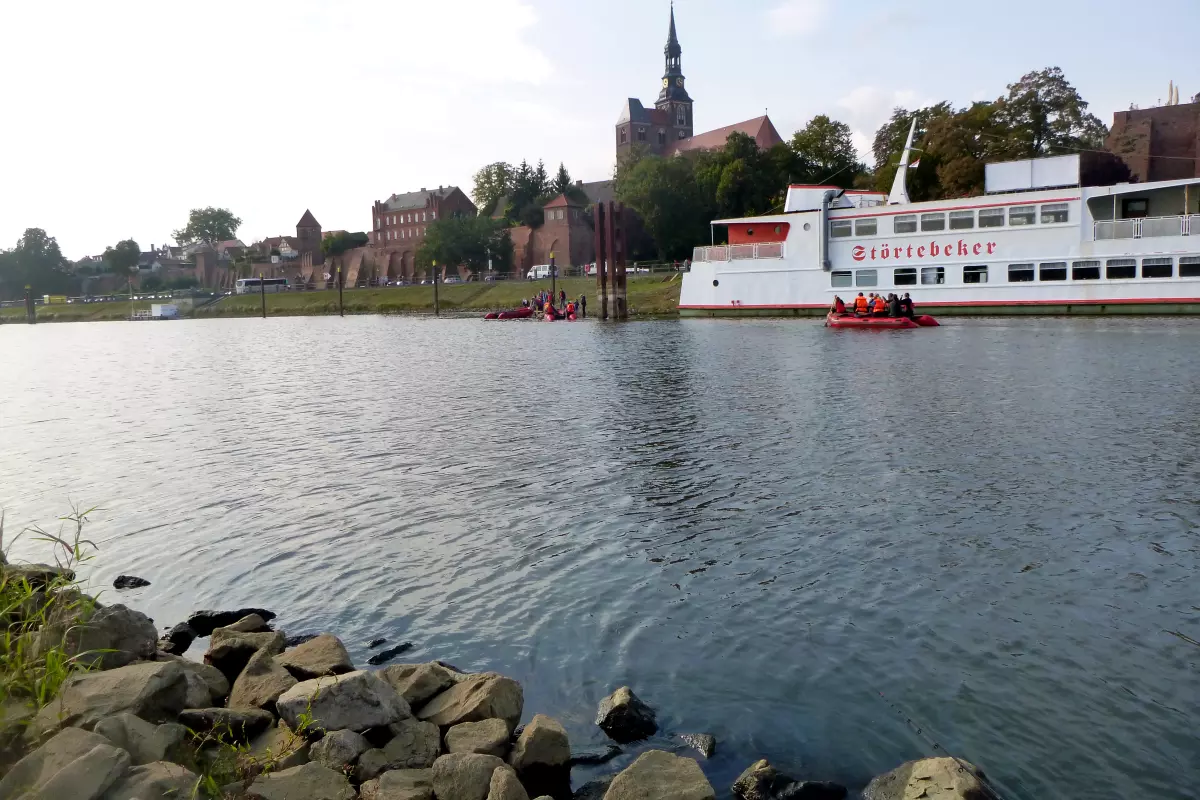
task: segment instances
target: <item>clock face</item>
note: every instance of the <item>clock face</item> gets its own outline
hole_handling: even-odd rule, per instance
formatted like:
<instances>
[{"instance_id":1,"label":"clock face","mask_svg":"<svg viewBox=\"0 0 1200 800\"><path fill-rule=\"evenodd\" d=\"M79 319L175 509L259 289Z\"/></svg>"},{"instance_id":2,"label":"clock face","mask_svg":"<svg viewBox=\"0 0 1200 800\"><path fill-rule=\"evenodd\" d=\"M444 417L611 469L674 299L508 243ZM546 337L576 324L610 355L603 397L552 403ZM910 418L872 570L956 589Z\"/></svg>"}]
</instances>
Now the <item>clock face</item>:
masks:
<instances>
[{"instance_id":1,"label":"clock face","mask_svg":"<svg viewBox=\"0 0 1200 800\"><path fill-rule=\"evenodd\" d=\"M663 78L663 87L666 88L669 86L669 79L667 78Z\"/></svg>"},{"instance_id":2,"label":"clock face","mask_svg":"<svg viewBox=\"0 0 1200 800\"><path fill-rule=\"evenodd\" d=\"M676 85L681 88L684 86L684 80L681 76L676 79Z\"/></svg>"}]
</instances>

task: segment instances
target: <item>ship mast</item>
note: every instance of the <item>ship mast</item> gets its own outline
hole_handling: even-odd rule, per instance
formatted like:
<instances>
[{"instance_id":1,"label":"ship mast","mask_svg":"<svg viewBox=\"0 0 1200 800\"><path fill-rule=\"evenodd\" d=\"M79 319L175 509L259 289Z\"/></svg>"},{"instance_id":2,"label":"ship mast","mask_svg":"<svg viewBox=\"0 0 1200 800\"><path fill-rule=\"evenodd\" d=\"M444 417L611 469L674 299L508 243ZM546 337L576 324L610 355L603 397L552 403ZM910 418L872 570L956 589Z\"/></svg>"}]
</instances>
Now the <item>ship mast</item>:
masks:
<instances>
[{"instance_id":1,"label":"ship mast","mask_svg":"<svg viewBox=\"0 0 1200 800\"><path fill-rule=\"evenodd\" d=\"M907 193L906 182L907 171L915 132L916 120L914 116L894 181L888 200L888 205L907 204L911 202Z\"/></svg>"}]
</instances>

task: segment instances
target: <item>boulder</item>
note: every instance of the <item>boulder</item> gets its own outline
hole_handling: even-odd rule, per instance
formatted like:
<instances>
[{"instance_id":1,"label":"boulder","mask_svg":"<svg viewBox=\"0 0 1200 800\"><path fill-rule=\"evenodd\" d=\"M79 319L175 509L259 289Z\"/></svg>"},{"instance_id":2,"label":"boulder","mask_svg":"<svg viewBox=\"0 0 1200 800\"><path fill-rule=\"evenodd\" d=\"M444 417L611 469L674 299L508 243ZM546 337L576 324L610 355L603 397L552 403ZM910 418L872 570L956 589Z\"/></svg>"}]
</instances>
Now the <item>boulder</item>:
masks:
<instances>
[{"instance_id":1,"label":"boulder","mask_svg":"<svg viewBox=\"0 0 1200 800\"><path fill-rule=\"evenodd\" d=\"M376 779L363 783L360 787L360 800L433 800L432 771L428 769L421 770L396 770L385 772Z\"/></svg>"},{"instance_id":2,"label":"boulder","mask_svg":"<svg viewBox=\"0 0 1200 800\"><path fill-rule=\"evenodd\" d=\"M841 800L847 796L847 788L834 783L803 781L797 781L777 771L767 760L763 759L751 765L741 774L732 786L732 796L738 800Z\"/></svg>"},{"instance_id":3,"label":"boulder","mask_svg":"<svg viewBox=\"0 0 1200 800\"><path fill-rule=\"evenodd\" d=\"M523 709L523 692L520 684L514 680L495 673L485 673L470 677L457 683L434 697L420 709L417 715L419 719L429 721L443 728L463 723L493 718L503 719L512 731L520 720Z\"/></svg>"},{"instance_id":4,"label":"boulder","mask_svg":"<svg viewBox=\"0 0 1200 800\"><path fill-rule=\"evenodd\" d=\"M206 704L190 704L186 707L205 707L219 704L230 695L230 684L228 680L220 670L210 665L180 658L178 662L182 668L189 676L189 682L194 683L193 678L198 679L205 684L211 698L210 702Z\"/></svg>"},{"instance_id":5,"label":"boulder","mask_svg":"<svg viewBox=\"0 0 1200 800\"><path fill-rule=\"evenodd\" d=\"M77 728L66 728L15 764L0 781L0 798L27 798L33 800L56 798L70 798L74 800L94 800L112 785L129 766L129 754L113 745L103 736Z\"/></svg>"},{"instance_id":6,"label":"boulder","mask_svg":"<svg viewBox=\"0 0 1200 800\"><path fill-rule=\"evenodd\" d=\"M256 615L268 622L276 617L274 613L264 609L247 608L234 611L218 611L206 610L198 611L189 616L186 622L195 632L198 637L208 637L217 628L231 625L252 614Z\"/></svg>"},{"instance_id":7,"label":"boulder","mask_svg":"<svg viewBox=\"0 0 1200 800\"><path fill-rule=\"evenodd\" d=\"M362 753L370 749L370 743L359 733L348 730L337 730L328 733L310 746L309 756L312 762L317 763L340 772L348 765L352 765Z\"/></svg>"},{"instance_id":8,"label":"boulder","mask_svg":"<svg viewBox=\"0 0 1200 800\"><path fill-rule=\"evenodd\" d=\"M87 673L69 678L60 689L59 697L41 710L31 725L27 735L35 741L47 734L67 726L91 728L102 718L127 712L153 723L173 721L183 708L187 694L187 679L183 666L174 662L144 662L106 671Z\"/></svg>"},{"instance_id":9,"label":"boulder","mask_svg":"<svg viewBox=\"0 0 1200 800\"><path fill-rule=\"evenodd\" d=\"M231 684L234 682L254 654L260 650L266 650L271 656L283 652L285 639L284 635L279 632L250 633L220 628L212 632L208 651L204 654L204 662L218 668Z\"/></svg>"},{"instance_id":10,"label":"boulder","mask_svg":"<svg viewBox=\"0 0 1200 800\"><path fill-rule=\"evenodd\" d=\"M301 714L311 714L313 728L324 731L346 729L362 732L369 728L386 726L412 717L408 705L394 689L374 673L358 671L342 675L315 679L298 683L278 698L276 705L279 715L295 729L299 724Z\"/></svg>"},{"instance_id":11,"label":"boulder","mask_svg":"<svg viewBox=\"0 0 1200 800\"><path fill-rule=\"evenodd\" d=\"M159 650L170 654L182 656L191 646L198 635L194 629L184 621L172 627L158 641L157 645Z\"/></svg>"},{"instance_id":12,"label":"boulder","mask_svg":"<svg viewBox=\"0 0 1200 800\"><path fill-rule=\"evenodd\" d=\"M369 780L388 770L410 770L430 768L440 754L440 733L438 727L430 723L409 719L387 726L393 736L383 747L369 750L361 755L355 775L359 781Z\"/></svg>"},{"instance_id":13,"label":"boulder","mask_svg":"<svg viewBox=\"0 0 1200 800\"><path fill-rule=\"evenodd\" d=\"M368 658L368 664L377 666L386 663L414 647L413 642L405 642L401 644L376 653Z\"/></svg>"},{"instance_id":14,"label":"boulder","mask_svg":"<svg viewBox=\"0 0 1200 800\"><path fill-rule=\"evenodd\" d=\"M502 766L492 773L486 800L529 800L529 796L512 767Z\"/></svg>"},{"instance_id":15,"label":"boulder","mask_svg":"<svg viewBox=\"0 0 1200 800\"><path fill-rule=\"evenodd\" d=\"M255 708L273 710L279 696L299 682L265 649L256 652L236 679L230 692L228 704L229 708Z\"/></svg>"},{"instance_id":16,"label":"boulder","mask_svg":"<svg viewBox=\"0 0 1200 800\"><path fill-rule=\"evenodd\" d=\"M285 641L285 647L290 648L294 647L316 638L318 634L311 633L289 636Z\"/></svg>"},{"instance_id":17,"label":"boulder","mask_svg":"<svg viewBox=\"0 0 1200 800\"><path fill-rule=\"evenodd\" d=\"M186 709L179 714L178 721L197 735L210 734L225 741L248 742L274 724L275 720L272 713L256 709L206 708L202 709Z\"/></svg>"},{"instance_id":18,"label":"boulder","mask_svg":"<svg viewBox=\"0 0 1200 800\"><path fill-rule=\"evenodd\" d=\"M29 564L9 565L5 564L1 573L5 579L12 582L26 582L36 589L43 589L55 584L60 585L73 582L75 578L75 573L69 569L43 564Z\"/></svg>"},{"instance_id":19,"label":"boulder","mask_svg":"<svg viewBox=\"0 0 1200 800\"><path fill-rule=\"evenodd\" d=\"M505 766L503 761L497 757L478 754L458 753L441 756L435 762L432 769L432 784L435 797L439 800L486 800L490 787L492 774L499 768Z\"/></svg>"},{"instance_id":20,"label":"boulder","mask_svg":"<svg viewBox=\"0 0 1200 800\"><path fill-rule=\"evenodd\" d=\"M174 761L185 757L188 733L185 727L177 723L164 723L157 726L125 712L101 720L94 726L94 732L108 739L111 744L128 752L134 765L141 765L162 761Z\"/></svg>"},{"instance_id":21,"label":"boulder","mask_svg":"<svg viewBox=\"0 0 1200 800\"><path fill-rule=\"evenodd\" d=\"M655 712L635 695L629 687L624 685L600 702L595 723L613 740L623 744L647 738L657 732L657 726Z\"/></svg>"},{"instance_id":22,"label":"boulder","mask_svg":"<svg viewBox=\"0 0 1200 800\"><path fill-rule=\"evenodd\" d=\"M460 723L448 729L445 735L446 750L450 753L474 753L504 757L509 750L510 734L507 722L499 719L490 719L477 722Z\"/></svg>"},{"instance_id":23,"label":"boulder","mask_svg":"<svg viewBox=\"0 0 1200 800\"><path fill-rule=\"evenodd\" d=\"M588 782L575 791L572 796L572 800L603 800L612 782L612 777L609 777Z\"/></svg>"},{"instance_id":24,"label":"boulder","mask_svg":"<svg viewBox=\"0 0 1200 800\"><path fill-rule=\"evenodd\" d=\"M254 780L243 795L252 800L354 800L356 793L344 775L321 765L310 763L272 773L261 775Z\"/></svg>"},{"instance_id":25,"label":"boulder","mask_svg":"<svg viewBox=\"0 0 1200 800\"><path fill-rule=\"evenodd\" d=\"M275 661L299 680L308 680L320 677L349 673L354 669L348 653L342 642L336 637L330 634L320 634L312 639L282 653Z\"/></svg>"},{"instance_id":26,"label":"boulder","mask_svg":"<svg viewBox=\"0 0 1200 800\"><path fill-rule=\"evenodd\" d=\"M565 767L571 757L568 737L564 727L557 720L538 713L524 728L517 740L508 759L509 763L519 774L535 767Z\"/></svg>"},{"instance_id":27,"label":"boulder","mask_svg":"<svg viewBox=\"0 0 1200 800\"><path fill-rule=\"evenodd\" d=\"M192 797L198 778L195 774L180 765L166 761L159 761L139 766L135 766L113 785L103 796L103 800L185 800Z\"/></svg>"},{"instance_id":28,"label":"boulder","mask_svg":"<svg viewBox=\"0 0 1200 800\"><path fill-rule=\"evenodd\" d=\"M677 737L684 744L702 754L706 759L712 757L715 751L716 741L715 737L710 734L681 734Z\"/></svg>"},{"instance_id":29,"label":"boulder","mask_svg":"<svg viewBox=\"0 0 1200 800\"><path fill-rule=\"evenodd\" d=\"M436 695L452 686L456 682L455 673L435 661L427 664L400 664L387 667L381 671L381 677L394 687L414 709L419 708Z\"/></svg>"},{"instance_id":30,"label":"boulder","mask_svg":"<svg viewBox=\"0 0 1200 800\"><path fill-rule=\"evenodd\" d=\"M78 657L79 662L103 670L125 666L139 660L152 659L157 649L157 631L147 615L120 605L90 608L82 606L72 609L67 618L43 627L32 640L36 653L46 653L52 648L61 646L67 655Z\"/></svg>"},{"instance_id":31,"label":"boulder","mask_svg":"<svg viewBox=\"0 0 1200 800\"><path fill-rule=\"evenodd\" d=\"M893 770L872 780L863 792L864 800L976 800L983 800L990 795L985 788L982 772L975 766L965 761L949 757L924 759L908 762Z\"/></svg>"},{"instance_id":32,"label":"boulder","mask_svg":"<svg viewBox=\"0 0 1200 800\"><path fill-rule=\"evenodd\" d=\"M213 630L223 630L242 633L257 633L270 632L272 630L265 619L260 615L256 613L251 613L233 623Z\"/></svg>"},{"instance_id":33,"label":"boulder","mask_svg":"<svg viewBox=\"0 0 1200 800\"><path fill-rule=\"evenodd\" d=\"M151 585L150 581L136 576L120 575L114 580L113 585L117 590L140 588Z\"/></svg>"},{"instance_id":34,"label":"boulder","mask_svg":"<svg viewBox=\"0 0 1200 800\"><path fill-rule=\"evenodd\" d=\"M264 767L266 771L277 771L309 763L310 757L310 745L306 738L295 733L284 722L280 722L252 739L249 745L249 755L256 762Z\"/></svg>"},{"instance_id":35,"label":"boulder","mask_svg":"<svg viewBox=\"0 0 1200 800\"><path fill-rule=\"evenodd\" d=\"M627 768L615 777L604 796L604 800L715 800L715 792L694 759L676 756L663 751L651 750L642 754Z\"/></svg>"}]
</instances>

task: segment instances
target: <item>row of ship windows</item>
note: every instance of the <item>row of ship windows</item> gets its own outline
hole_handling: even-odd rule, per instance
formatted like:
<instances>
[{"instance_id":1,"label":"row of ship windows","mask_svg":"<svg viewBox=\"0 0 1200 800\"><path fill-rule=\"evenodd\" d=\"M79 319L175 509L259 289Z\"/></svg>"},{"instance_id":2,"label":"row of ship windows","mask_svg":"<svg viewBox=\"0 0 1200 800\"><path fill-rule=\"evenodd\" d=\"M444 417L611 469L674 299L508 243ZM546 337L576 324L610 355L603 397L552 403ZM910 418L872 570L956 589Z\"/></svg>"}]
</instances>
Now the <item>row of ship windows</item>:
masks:
<instances>
[{"instance_id":1,"label":"row of ship windows","mask_svg":"<svg viewBox=\"0 0 1200 800\"><path fill-rule=\"evenodd\" d=\"M1069 208L1067 203L1051 203L1038 206L1033 205L1004 208L985 208L978 211L968 210L900 215L893 216L893 233L935 232L947 230L965 230L1004 227L1006 222L1011 227L1036 225L1040 217L1041 224L1065 223L1069 221ZM853 236L874 236L879 234L879 218L863 218L850 220L830 220L830 238L847 238Z\"/></svg>"},{"instance_id":2,"label":"row of ship windows","mask_svg":"<svg viewBox=\"0 0 1200 800\"><path fill-rule=\"evenodd\" d=\"M1007 265L1007 283L1062 281L1069 279L1079 281L1099 280L1102 276L1108 280L1133 279L1139 276L1137 259L1110 259L1103 263L1099 260L1067 262L1020 263ZM899 268L892 270L892 286L918 285L938 285L946 283L946 267ZM871 287L879 285L879 269L865 269L853 271L835 271L831 273L832 288ZM1171 278L1176 276L1174 259L1169 257L1148 257L1141 260L1140 278ZM962 268L962 283L967 284L988 283L989 265L969 265ZM1200 278L1200 256L1185 256L1178 259L1178 278Z\"/></svg>"},{"instance_id":3,"label":"row of ship windows","mask_svg":"<svg viewBox=\"0 0 1200 800\"><path fill-rule=\"evenodd\" d=\"M427 221L426 216L426 212L423 211L418 213L416 212L405 214L385 216L381 219L384 225L392 225ZM428 212L432 220L436 220L436 211Z\"/></svg>"}]
</instances>

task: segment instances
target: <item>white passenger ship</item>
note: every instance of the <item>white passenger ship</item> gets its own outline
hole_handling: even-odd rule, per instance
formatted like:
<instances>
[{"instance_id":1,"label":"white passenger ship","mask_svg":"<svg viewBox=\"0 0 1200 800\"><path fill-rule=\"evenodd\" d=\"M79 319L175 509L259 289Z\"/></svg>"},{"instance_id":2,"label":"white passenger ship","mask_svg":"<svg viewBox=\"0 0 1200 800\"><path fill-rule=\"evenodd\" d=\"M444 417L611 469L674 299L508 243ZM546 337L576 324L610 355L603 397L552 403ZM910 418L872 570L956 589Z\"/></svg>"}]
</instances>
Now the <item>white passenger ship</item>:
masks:
<instances>
[{"instance_id":1,"label":"white passenger ship","mask_svg":"<svg viewBox=\"0 0 1200 800\"><path fill-rule=\"evenodd\" d=\"M682 315L822 315L838 293L848 303L857 293L910 293L921 314L1163 314L1200 313L1200 178L1082 188L1078 155L986 165L986 195L974 198L911 203L905 188L912 137L911 131L891 194L845 191L829 186L790 186L783 214L713 221L728 230L728 245L695 248L690 272L684 276L679 309Z\"/></svg>"}]
</instances>

